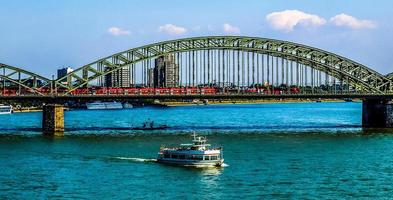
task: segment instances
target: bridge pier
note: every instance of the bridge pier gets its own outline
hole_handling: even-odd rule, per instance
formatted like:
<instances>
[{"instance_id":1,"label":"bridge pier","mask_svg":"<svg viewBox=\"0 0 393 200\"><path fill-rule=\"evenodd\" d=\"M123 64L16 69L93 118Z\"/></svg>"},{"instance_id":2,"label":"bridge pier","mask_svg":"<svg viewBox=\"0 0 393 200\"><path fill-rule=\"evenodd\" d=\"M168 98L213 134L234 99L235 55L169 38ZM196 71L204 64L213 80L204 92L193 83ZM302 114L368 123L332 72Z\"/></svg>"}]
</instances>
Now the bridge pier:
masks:
<instances>
[{"instance_id":1,"label":"bridge pier","mask_svg":"<svg viewBox=\"0 0 393 200\"><path fill-rule=\"evenodd\" d=\"M363 127L368 128L393 128L393 103L386 99L365 99L363 102L362 119L362 123Z\"/></svg>"},{"instance_id":2,"label":"bridge pier","mask_svg":"<svg viewBox=\"0 0 393 200\"><path fill-rule=\"evenodd\" d=\"M43 106L42 130L44 135L55 136L63 136L64 134L64 107L63 105L55 104L49 104Z\"/></svg>"}]
</instances>

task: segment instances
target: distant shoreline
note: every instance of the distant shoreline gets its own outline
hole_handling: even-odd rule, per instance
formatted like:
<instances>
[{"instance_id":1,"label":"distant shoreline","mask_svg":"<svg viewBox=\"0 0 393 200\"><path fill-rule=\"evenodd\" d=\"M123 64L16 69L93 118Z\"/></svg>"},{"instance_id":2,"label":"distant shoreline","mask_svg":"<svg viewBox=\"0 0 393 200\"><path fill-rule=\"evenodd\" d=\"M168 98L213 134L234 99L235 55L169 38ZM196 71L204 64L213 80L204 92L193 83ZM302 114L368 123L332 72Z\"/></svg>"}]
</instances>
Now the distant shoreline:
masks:
<instances>
[{"instance_id":1,"label":"distant shoreline","mask_svg":"<svg viewBox=\"0 0 393 200\"><path fill-rule=\"evenodd\" d=\"M19 109L17 110L13 110L14 113L25 113L38 112L42 112L42 109Z\"/></svg>"},{"instance_id":2,"label":"distant shoreline","mask_svg":"<svg viewBox=\"0 0 393 200\"><path fill-rule=\"evenodd\" d=\"M205 102L201 101L195 102L190 102L172 101L147 104L146 103L144 107L154 106L169 107L195 106L212 105L238 105L261 104L275 104L298 103L317 103L316 99L310 100L312 99L304 100L293 99L273 100L269 100L263 99L265 100L244 100L222 101L211 101ZM20 109L16 109L15 108L14 113L23 113L42 112L42 109L38 108L22 108ZM323 100L317 102L328 103L327 102L331 103L335 103L346 102L346 101L339 99L327 99ZM362 101L358 99L354 99L353 102L360 102ZM69 110L73 108L71 108L65 108L65 110Z\"/></svg>"},{"instance_id":3,"label":"distant shoreline","mask_svg":"<svg viewBox=\"0 0 393 200\"><path fill-rule=\"evenodd\" d=\"M208 105L234 105L239 104L237 105L256 104L265 104L294 103L313 103L313 102L317 103L317 101L315 100L290 100L286 99L287 100L257 100L249 101L251 100L245 101L210 101L205 104L204 102L163 102L159 103L164 106L172 107L185 106ZM327 100L322 100L319 102L327 103L325 102L333 103L346 102L346 101L338 99L329 99ZM353 102L362 102L359 100L353 100Z\"/></svg>"}]
</instances>

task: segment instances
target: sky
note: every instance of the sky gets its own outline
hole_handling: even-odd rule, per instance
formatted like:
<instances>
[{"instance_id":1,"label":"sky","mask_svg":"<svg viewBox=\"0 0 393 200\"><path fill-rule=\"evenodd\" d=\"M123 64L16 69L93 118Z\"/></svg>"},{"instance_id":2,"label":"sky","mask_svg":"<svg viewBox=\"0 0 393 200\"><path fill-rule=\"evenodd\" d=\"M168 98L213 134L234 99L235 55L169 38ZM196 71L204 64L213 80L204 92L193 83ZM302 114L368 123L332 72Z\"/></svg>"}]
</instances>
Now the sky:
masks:
<instances>
[{"instance_id":1,"label":"sky","mask_svg":"<svg viewBox=\"0 0 393 200\"><path fill-rule=\"evenodd\" d=\"M69 66L76 68L121 51L156 42L173 39L199 36L222 35L235 35L259 37L285 40L312 46L338 54L363 64L383 74L393 72L393 25L392 21L393 17L393 1L389 0L219 0L83 0L37 0L33 1L19 0L0 0L0 63L18 67L49 77L55 74L58 68Z\"/></svg>"}]
</instances>

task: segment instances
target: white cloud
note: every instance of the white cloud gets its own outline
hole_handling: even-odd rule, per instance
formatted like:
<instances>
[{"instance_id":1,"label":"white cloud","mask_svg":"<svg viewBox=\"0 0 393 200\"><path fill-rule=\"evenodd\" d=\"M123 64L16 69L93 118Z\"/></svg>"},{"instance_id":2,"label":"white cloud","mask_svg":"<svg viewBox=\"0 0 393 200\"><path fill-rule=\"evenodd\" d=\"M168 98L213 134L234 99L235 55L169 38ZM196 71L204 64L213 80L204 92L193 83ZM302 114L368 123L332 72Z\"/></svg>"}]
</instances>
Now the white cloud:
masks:
<instances>
[{"instance_id":1,"label":"white cloud","mask_svg":"<svg viewBox=\"0 0 393 200\"><path fill-rule=\"evenodd\" d=\"M131 31L127 30L124 30L118 27L111 27L106 31L110 34L114 36L129 35L131 34Z\"/></svg>"},{"instance_id":2,"label":"white cloud","mask_svg":"<svg viewBox=\"0 0 393 200\"><path fill-rule=\"evenodd\" d=\"M225 33L232 34L240 34L240 29L238 27L234 26L230 25L232 24L226 23L224 24L223 25L223 29Z\"/></svg>"},{"instance_id":3,"label":"white cloud","mask_svg":"<svg viewBox=\"0 0 393 200\"><path fill-rule=\"evenodd\" d=\"M316 27L321 26L327 23L325 19L317 15L310 14L297 10L284 10L286 11L278 12L274 12L267 15L266 18L267 22L275 29L284 31L289 32L293 30L295 26L302 25L300 26L309 27Z\"/></svg>"},{"instance_id":4,"label":"white cloud","mask_svg":"<svg viewBox=\"0 0 393 200\"><path fill-rule=\"evenodd\" d=\"M331 18L330 21L332 23L337 26L344 27L346 27L354 29L371 29L376 28L376 23L372 21L368 20L361 20L349 15L342 13Z\"/></svg>"},{"instance_id":5,"label":"white cloud","mask_svg":"<svg viewBox=\"0 0 393 200\"><path fill-rule=\"evenodd\" d=\"M163 32L168 34L171 35L179 35L183 34L187 32L187 29L183 27L178 26L171 24L166 24L161 26L160 26L158 30L160 31L158 32Z\"/></svg>"}]
</instances>

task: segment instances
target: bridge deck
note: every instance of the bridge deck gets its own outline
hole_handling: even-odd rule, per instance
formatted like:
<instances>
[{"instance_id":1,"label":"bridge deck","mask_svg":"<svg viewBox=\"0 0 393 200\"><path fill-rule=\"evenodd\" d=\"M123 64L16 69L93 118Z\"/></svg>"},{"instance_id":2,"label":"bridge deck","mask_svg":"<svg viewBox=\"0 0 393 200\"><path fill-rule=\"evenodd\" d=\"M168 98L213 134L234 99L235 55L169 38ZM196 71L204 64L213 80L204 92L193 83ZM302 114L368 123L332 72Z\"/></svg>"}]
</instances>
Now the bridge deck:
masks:
<instances>
[{"instance_id":1,"label":"bridge deck","mask_svg":"<svg viewBox=\"0 0 393 200\"><path fill-rule=\"evenodd\" d=\"M348 98L371 99L393 99L393 94L322 94L285 94L281 95L241 94L225 94L203 95L189 94L191 95L87 95L53 96L0 96L0 100L21 101L28 101L51 102L81 101L112 100L153 100L157 99L162 100L182 100L205 99L215 99L219 100L232 99L341 99Z\"/></svg>"}]
</instances>

